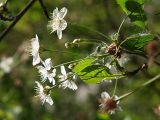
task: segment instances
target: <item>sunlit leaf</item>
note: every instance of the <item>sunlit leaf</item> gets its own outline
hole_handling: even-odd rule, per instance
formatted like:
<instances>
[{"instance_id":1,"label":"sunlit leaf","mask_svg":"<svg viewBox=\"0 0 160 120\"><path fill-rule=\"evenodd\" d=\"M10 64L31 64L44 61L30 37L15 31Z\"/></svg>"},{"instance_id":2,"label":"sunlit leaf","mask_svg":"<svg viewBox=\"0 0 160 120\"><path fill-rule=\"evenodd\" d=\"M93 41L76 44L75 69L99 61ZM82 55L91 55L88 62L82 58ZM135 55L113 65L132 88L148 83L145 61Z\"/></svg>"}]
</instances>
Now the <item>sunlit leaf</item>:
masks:
<instances>
[{"instance_id":1,"label":"sunlit leaf","mask_svg":"<svg viewBox=\"0 0 160 120\"><path fill-rule=\"evenodd\" d=\"M91 64L93 63L95 59L87 59L81 62L77 65L74 67L73 71L77 73L78 75L84 82L89 83L98 83L103 80L111 80L115 79L116 76L121 77L122 75L117 74L115 75L110 73L109 69L107 67L100 65L95 65Z\"/></svg>"},{"instance_id":2,"label":"sunlit leaf","mask_svg":"<svg viewBox=\"0 0 160 120\"><path fill-rule=\"evenodd\" d=\"M123 10L128 16L130 18L131 22L140 27L144 27L143 28L145 27L147 23L147 19L146 15L144 11L144 0L117 0L117 2Z\"/></svg>"},{"instance_id":3,"label":"sunlit leaf","mask_svg":"<svg viewBox=\"0 0 160 120\"><path fill-rule=\"evenodd\" d=\"M82 71L83 69L92 64L95 60L95 58L89 58L84 60L83 60L76 65L73 70L74 72L78 73Z\"/></svg>"},{"instance_id":4,"label":"sunlit leaf","mask_svg":"<svg viewBox=\"0 0 160 120\"><path fill-rule=\"evenodd\" d=\"M125 39L125 41L122 45L122 47L123 47L128 50L133 52L142 53L144 52L144 48L147 43L152 40L153 40L154 36L153 34L135 34L137 35L133 35Z\"/></svg>"}]
</instances>

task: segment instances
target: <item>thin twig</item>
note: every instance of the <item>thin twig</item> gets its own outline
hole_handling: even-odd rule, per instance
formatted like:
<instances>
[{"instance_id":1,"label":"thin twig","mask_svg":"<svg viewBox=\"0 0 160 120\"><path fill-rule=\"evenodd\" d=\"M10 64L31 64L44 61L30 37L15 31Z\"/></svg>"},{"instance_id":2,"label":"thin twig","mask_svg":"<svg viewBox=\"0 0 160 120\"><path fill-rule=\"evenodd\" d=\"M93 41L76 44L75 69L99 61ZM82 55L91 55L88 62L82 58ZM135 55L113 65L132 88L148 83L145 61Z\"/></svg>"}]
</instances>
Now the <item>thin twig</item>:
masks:
<instances>
[{"instance_id":1,"label":"thin twig","mask_svg":"<svg viewBox=\"0 0 160 120\"><path fill-rule=\"evenodd\" d=\"M49 15L45 6L43 0L39 0L39 2L41 6L41 8L42 8L44 13L48 20L49 19L50 19Z\"/></svg>"},{"instance_id":2,"label":"thin twig","mask_svg":"<svg viewBox=\"0 0 160 120\"><path fill-rule=\"evenodd\" d=\"M118 29L117 33L119 36L120 31L122 27L122 26L128 17L128 14L123 20L120 25Z\"/></svg>"},{"instance_id":3,"label":"thin twig","mask_svg":"<svg viewBox=\"0 0 160 120\"><path fill-rule=\"evenodd\" d=\"M111 96L115 96L115 95L117 88L118 79L116 77L115 87L114 88L113 95Z\"/></svg>"},{"instance_id":4,"label":"thin twig","mask_svg":"<svg viewBox=\"0 0 160 120\"><path fill-rule=\"evenodd\" d=\"M87 26L75 23L68 22L68 24L71 24L69 25L80 27L88 30L98 34L102 36L107 39L107 40L112 41L110 37L92 28L88 27Z\"/></svg>"},{"instance_id":5,"label":"thin twig","mask_svg":"<svg viewBox=\"0 0 160 120\"><path fill-rule=\"evenodd\" d=\"M132 91L125 94L121 96L117 99L117 101L121 100L134 93L140 90L144 87L156 81L156 80L160 80L160 74L158 75L144 83Z\"/></svg>"},{"instance_id":6,"label":"thin twig","mask_svg":"<svg viewBox=\"0 0 160 120\"><path fill-rule=\"evenodd\" d=\"M32 0L23 8L25 9L22 9L18 15L17 15L12 23L0 34L0 41L2 41L2 40L8 33L16 24L23 16L27 11L33 4L36 0Z\"/></svg>"}]
</instances>

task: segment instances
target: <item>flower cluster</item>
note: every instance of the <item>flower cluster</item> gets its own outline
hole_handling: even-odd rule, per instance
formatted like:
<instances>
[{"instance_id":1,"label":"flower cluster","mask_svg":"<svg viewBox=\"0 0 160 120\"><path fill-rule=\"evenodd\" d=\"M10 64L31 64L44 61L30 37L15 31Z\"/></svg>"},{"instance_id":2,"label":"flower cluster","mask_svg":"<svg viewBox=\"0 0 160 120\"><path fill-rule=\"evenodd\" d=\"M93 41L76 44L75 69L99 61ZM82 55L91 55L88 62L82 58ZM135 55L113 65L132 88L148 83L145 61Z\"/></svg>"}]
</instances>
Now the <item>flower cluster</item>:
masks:
<instances>
[{"instance_id":1,"label":"flower cluster","mask_svg":"<svg viewBox=\"0 0 160 120\"><path fill-rule=\"evenodd\" d=\"M35 87L36 92L37 96L35 97L39 97L41 101L41 102L43 105L45 101L46 102L50 104L51 106L53 103L53 101L51 97L50 96L50 87L48 86L47 85L44 89L43 86L37 81L35 81L35 82L37 86L38 87Z\"/></svg>"},{"instance_id":2,"label":"flower cluster","mask_svg":"<svg viewBox=\"0 0 160 120\"><path fill-rule=\"evenodd\" d=\"M36 85L36 89L35 87L36 93L37 95L36 96L40 98L42 104L44 104L46 102L50 104L51 106L53 103L53 101L50 95L51 95L51 89L55 87L56 86L66 89L65 88L73 89L71 90L76 90L78 88L74 81L76 80L76 76L73 72L69 72L67 73L63 64L60 68L61 70L61 74L59 75L56 74L56 69L53 65L51 59L52 58L47 58L47 59L43 61L40 57L39 52L40 45L39 44L39 39L37 35L36 36L36 37L31 39L31 46L29 51L33 58L32 65L37 67L35 68L37 68L41 78L41 82L43 83L48 81L49 82L51 86L46 85L44 88L43 86L40 82L36 81L35 80Z\"/></svg>"}]
</instances>

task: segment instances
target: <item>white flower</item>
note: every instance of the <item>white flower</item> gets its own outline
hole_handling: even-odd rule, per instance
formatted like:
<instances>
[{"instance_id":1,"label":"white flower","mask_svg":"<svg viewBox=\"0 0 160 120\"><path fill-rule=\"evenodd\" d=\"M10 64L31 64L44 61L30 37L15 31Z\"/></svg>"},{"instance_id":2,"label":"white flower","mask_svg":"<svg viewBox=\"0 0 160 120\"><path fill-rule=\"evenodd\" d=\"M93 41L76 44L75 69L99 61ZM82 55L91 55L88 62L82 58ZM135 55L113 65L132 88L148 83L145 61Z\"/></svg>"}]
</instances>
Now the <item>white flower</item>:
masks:
<instances>
[{"instance_id":1,"label":"white flower","mask_svg":"<svg viewBox=\"0 0 160 120\"><path fill-rule=\"evenodd\" d=\"M57 32L58 38L61 39L62 37L62 31L66 29L67 25L67 22L63 19L67 13L67 10L64 6L59 12L58 8L54 9L52 14L51 19L48 24L47 27L51 29L51 33L55 32L56 30Z\"/></svg>"},{"instance_id":2,"label":"white flower","mask_svg":"<svg viewBox=\"0 0 160 120\"><path fill-rule=\"evenodd\" d=\"M41 59L39 55L39 40L37 34L36 37L31 39L31 47L30 54L33 56L33 60L32 65L34 66L40 63Z\"/></svg>"},{"instance_id":3,"label":"white flower","mask_svg":"<svg viewBox=\"0 0 160 120\"><path fill-rule=\"evenodd\" d=\"M4 72L5 73L9 73L11 71L13 63L14 62L13 57L7 57L9 58L3 57L0 63L0 67Z\"/></svg>"},{"instance_id":4,"label":"white flower","mask_svg":"<svg viewBox=\"0 0 160 120\"><path fill-rule=\"evenodd\" d=\"M51 105L53 105L53 101L51 97L50 96L50 87L48 86L47 85L44 89L43 86L37 81L35 81L35 82L37 86L35 88L37 96L36 94L36 96L40 98L42 104L44 104L46 102L50 104Z\"/></svg>"},{"instance_id":5,"label":"white flower","mask_svg":"<svg viewBox=\"0 0 160 120\"><path fill-rule=\"evenodd\" d=\"M61 66L61 71L62 75L59 76L59 77L61 84L58 86L64 88L64 89L68 87L69 88L73 90L77 90L78 87L77 86L74 81L71 81L76 79L76 74L75 76L72 72L66 73L65 67L63 66Z\"/></svg>"},{"instance_id":6,"label":"white flower","mask_svg":"<svg viewBox=\"0 0 160 120\"><path fill-rule=\"evenodd\" d=\"M117 101L118 96L117 98L117 96L111 97L110 96L107 92L102 92L101 94L100 103L102 103L98 106L100 106L100 110L103 112L105 112L111 114L115 113L116 110L121 110L121 107L119 105L119 101Z\"/></svg>"},{"instance_id":7,"label":"white flower","mask_svg":"<svg viewBox=\"0 0 160 120\"><path fill-rule=\"evenodd\" d=\"M43 66L37 66L37 70L38 69L41 76L42 82L44 82L48 79L50 83L53 83L51 84L55 85L55 81L54 77L56 76L56 69L53 69L52 72L48 72L51 70L52 65L51 58L49 58L44 61L45 62L42 61Z\"/></svg>"}]
</instances>

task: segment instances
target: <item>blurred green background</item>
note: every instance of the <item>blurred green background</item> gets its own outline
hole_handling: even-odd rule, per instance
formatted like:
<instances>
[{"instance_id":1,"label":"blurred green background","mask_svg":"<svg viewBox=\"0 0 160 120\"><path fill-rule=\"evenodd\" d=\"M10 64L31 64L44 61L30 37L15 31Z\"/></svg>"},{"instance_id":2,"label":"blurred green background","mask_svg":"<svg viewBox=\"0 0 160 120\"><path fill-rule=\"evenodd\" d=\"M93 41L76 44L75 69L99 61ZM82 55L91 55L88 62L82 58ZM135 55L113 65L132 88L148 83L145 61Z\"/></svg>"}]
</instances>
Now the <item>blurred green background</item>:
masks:
<instances>
[{"instance_id":1,"label":"blurred green background","mask_svg":"<svg viewBox=\"0 0 160 120\"><path fill-rule=\"evenodd\" d=\"M32 57L29 57L24 51L25 47L25 41L28 41L37 34L40 40L40 45L48 49L62 51L69 51L69 53L55 52L45 52L41 53L42 60L51 57L54 65L57 65L67 61L78 59L86 56L95 49L95 45L84 45L77 48L66 49L64 45L66 41L72 41L76 38L85 38L98 39L106 41L104 37L86 29L70 25L70 23L77 23L97 30L107 35L110 35L116 32L121 22L125 16L125 14L117 4L115 0L45 0L44 2L50 14L57 6L60 9L65 6L68 10L65 20L69 23L67 29L63 31L63 36L62 40L58 40L56 34L49 34L47 27L48 21L43 12L38 1L36 1L23 17L15 26L4 38L0 44L0 58L7 57L14 57L14 65L9 73L3 73L1 70L0 77L0 120L158 120L160 117L153 112L155 108L160 102L160 82L157 81L145 88L121 101L120 104L123 110L113 115L104 117L98 114L98 99L102 91L107 91L112 94L114 86L114 81L111 83L107 83L103 82L95 85L87 85L80 81L77 82L79 88L77 91L58 89L54 89L51 96L52 96L54 103L53 107L48 105L49 104L42 105L35 99L34 82L40 79L38 72L32 65ZM130 91L149 79L160 73L160 67L156 65L152 65L147 70L140 72L134 76L126 79L120 79L118 82L118 86L116 94L119 96ZM148 27L150 32L160 33L160 14L156 14L160 12L160 0L146 0L145 9L148 19ZM16 15L30 0L9 0L8 7L12 15ZM131 34L142 30L132 24L127 20L122 28L121 35L122 39ZM130 61L127 63L126 68L131 71L133 70L143 63L148 62L144 59L130 54ZM11 23L0 20L0 30L1 32Z\"/></svg>"}]
</instances>

